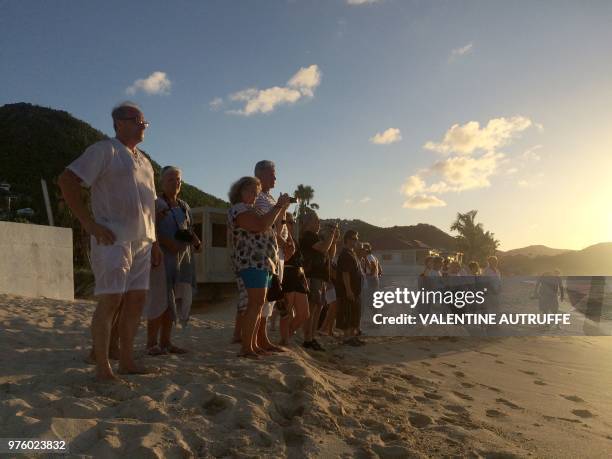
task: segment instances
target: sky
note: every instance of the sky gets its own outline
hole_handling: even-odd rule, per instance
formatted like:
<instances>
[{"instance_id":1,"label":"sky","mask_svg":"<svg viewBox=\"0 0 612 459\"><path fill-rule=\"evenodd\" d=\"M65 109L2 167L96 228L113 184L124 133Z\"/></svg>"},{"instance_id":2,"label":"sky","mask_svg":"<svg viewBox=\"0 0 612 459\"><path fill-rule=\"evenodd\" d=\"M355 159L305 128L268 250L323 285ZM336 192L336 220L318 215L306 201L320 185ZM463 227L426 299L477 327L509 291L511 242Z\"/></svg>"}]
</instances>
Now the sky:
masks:
<instances>
[{"instance_id":1,"label":"sky","mask_svg":"<svg viewBox=\"0 0 612 459\"><path fill-rule=\"evenodd\" d=\"M502 251L537 243L557 248L580 249L612 238L612 2L363 0L123 1L99 2L0 0L0 104L24 102L65 110L109 135L113 134L110 110L125 99L138 103L151 124L141 145L159 164L180 166L184 180L225 200L232 181L251 174L258 159L275 161L278 180L274 192L293 192L298 184L312 185L322 218L358 218L378 226L432 224L447 232L459 212L478 210L477 220L499 240Z\"/></svg>"}]
</instances>

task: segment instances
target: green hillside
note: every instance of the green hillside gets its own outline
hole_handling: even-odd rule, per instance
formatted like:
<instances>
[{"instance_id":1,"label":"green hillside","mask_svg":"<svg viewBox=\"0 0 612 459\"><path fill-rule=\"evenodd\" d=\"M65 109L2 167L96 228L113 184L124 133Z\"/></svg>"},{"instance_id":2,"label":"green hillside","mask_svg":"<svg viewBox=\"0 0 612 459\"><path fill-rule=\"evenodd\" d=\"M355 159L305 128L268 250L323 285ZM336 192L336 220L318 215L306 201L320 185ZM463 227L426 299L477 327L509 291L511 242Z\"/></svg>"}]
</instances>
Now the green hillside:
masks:
<instances>
[{"instance_id":1,"label":"green hillside","mask_svg":"<svg viewBox=\"0 0 612 459\"><path fill-rule=\"evenodd\" d=\"M379 240L387 237L391 237L407 241L418 240L434 248L453 250L457 247L455 238L436 227L432 225L420 223L415 225L405 226L396 226L384 228L373 225L358 219L352 220L322 220L322 226L338 222L342 232L351 229L358 231L362 241L368 241Z\"/></svg>"},{"instance_id":2,"label":"green hillside","mask_svg":"<svg viewBox=\"0 0 612 459\"><path fill-rule=\"evenodd\" d=\"M66 112L24 103L3 105L0 109L0 180L11 184L11 191L19 196L11 207L31 207L36 213L31 220L36 223L47 223L40 182L41 177L47 180L54 214L57 214L60 194L56 184L58 175L91 144L107 137L101 132ZM203 206L226 207L227 203L188 184L183 184L182 196L192 207ZM161 169L160 165L151 159L157 178Z\"/></svg>"}]
</instances>

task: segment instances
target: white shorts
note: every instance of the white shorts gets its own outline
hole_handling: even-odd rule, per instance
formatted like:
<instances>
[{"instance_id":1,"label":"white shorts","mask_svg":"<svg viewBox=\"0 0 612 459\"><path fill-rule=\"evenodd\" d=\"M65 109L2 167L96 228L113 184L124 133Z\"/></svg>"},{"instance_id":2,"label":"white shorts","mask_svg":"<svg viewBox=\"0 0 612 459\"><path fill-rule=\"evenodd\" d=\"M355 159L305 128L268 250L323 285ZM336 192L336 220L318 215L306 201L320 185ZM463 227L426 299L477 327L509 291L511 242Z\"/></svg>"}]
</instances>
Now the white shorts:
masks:
<instances>
[{"instance_id":1,"label":"white shorts","mask_svg":"<svg viewBox=\"0 0 612 459\"><path fill-rule=\"evenodd\" d=\"M95 279L94 295L111 294L121 294L133 290L148 290L151 264L151 252L152 242L148 240L143 240L127 242L117 242L112 245L98 245L92 236L91 241L91 261L92 269Z\"/></svg>"}]
</instances>

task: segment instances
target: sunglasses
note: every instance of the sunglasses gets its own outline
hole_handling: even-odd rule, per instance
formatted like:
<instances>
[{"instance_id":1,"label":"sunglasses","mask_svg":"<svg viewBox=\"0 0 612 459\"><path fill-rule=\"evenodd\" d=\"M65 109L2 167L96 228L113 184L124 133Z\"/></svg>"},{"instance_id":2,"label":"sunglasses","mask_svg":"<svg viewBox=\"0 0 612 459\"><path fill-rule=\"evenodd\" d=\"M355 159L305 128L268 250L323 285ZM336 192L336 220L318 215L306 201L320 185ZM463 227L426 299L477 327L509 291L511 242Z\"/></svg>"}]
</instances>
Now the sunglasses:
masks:
<instances>
[{"instance_id":1,"label":"sunglasses","mask_svg":"<svg viewBox=\"0 0 612 459\"><path fill-rule=\"evenodd\" d=\"M147 128L151 125L150 124L148 121L144 120L141 121L138 117L132 117L130 118L119 118L119 120L128 121L134 121L137 126Z\"/></svg>"}]
</instances>

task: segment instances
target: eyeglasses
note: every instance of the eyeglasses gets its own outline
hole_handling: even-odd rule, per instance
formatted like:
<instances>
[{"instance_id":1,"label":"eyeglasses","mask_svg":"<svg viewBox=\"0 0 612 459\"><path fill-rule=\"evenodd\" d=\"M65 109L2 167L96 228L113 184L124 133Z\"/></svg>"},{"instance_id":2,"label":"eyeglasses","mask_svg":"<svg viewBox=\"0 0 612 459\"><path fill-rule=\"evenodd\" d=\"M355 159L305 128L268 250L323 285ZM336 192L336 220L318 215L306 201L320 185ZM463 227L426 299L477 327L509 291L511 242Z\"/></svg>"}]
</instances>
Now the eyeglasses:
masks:
<instances>
[{"instance_id":1,"label":"eyeglasses","mask_svg":"<svg viewBox=\"0 0 612 459\"><path fill-rule=\"evenodd\" d=\"M137 117L132 117L130 118L119 118L119 120L130 121L134 121L137 126L147 128L151 125L150 124L148 121L142 120L141 120Z\"/></svg>"}]
</instances>

